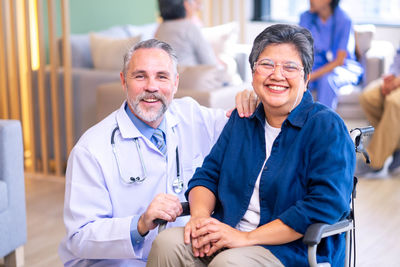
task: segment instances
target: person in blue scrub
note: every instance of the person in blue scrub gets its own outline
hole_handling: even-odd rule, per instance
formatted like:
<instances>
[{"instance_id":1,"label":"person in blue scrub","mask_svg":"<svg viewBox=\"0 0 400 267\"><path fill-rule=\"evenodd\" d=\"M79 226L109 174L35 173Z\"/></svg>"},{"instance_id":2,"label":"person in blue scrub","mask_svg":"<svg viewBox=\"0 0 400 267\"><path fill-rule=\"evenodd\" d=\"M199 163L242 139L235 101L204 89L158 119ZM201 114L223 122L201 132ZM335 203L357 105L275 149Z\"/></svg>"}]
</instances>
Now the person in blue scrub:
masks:
<instances>
[{"instance_id":1,"label":"person in blue scrub","mask_svg":"<svg viewBox=\"0 0 400 267\"><path fill-rule=\"evenodd\" d=\"M314 39L314 64L310 79L309 89L316 91L318 101L323 104L336 110L337 102L337 97L339 90L345 86L358 84L363 74L363 68L357 61L355 52L356 48L352 22L350 18L339 6L339 0L310 0L310 9L302 14L300 18L300 26L307 28L311 33Z\"/></svg>"}]
</instances>

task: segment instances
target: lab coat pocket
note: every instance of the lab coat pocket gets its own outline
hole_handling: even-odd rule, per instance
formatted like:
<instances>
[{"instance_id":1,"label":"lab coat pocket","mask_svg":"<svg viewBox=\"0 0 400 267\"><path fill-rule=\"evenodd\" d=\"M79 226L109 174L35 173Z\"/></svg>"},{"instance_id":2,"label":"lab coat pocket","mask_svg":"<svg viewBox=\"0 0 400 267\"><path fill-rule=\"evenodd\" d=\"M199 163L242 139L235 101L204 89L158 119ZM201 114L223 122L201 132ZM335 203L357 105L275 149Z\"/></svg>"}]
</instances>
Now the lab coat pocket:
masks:
<instances>
[{"instance_id":1,"label":"lab coat pocket","mask_svg":"<svg viewBox=\"0 0 400 267\"><path fill-rule=\"evenodd\" d=\"M183 171L186 182L187 181L191 179L196 169L202 165L203 161L203 157L200 155L196 155L191 161L187 161L183 166Z\"/></svg>"}]
</instances>

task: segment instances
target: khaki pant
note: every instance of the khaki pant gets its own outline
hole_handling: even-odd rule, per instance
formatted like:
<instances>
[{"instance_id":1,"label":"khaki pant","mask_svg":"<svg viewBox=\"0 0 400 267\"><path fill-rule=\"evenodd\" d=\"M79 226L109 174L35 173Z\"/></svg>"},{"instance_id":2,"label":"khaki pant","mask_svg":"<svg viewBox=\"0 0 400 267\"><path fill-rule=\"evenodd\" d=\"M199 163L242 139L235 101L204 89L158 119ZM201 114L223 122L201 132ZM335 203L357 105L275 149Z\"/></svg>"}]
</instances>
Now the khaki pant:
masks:
<instances>
[{"instance_id":1,"label":"khaki pant","mask_svg":"<svg viewBox=\"0 0 400 267\"><path fill-rule=\"evenodd\" d=\"M371 167L375 169L379 169L383 167L385 160L397 150L400 149L400 88L397 88L385 97L381 94L380 87L382 84L382 80L377 80L370 83L361 95L360 98L360 103L365 113L368 120L375 129L373 136L367 148L367 151L371 159Z\"/></svg>"},{"instance_id":2,"label":"khaki pant","mask_svg":"<svg viewBox=\"0 0 400 267\"><path fill-rule=\"evenodd\" d=\"M255 246L227 249L220 252L214 256L199 258L193 256L191 245L184 244L183 236L184 234L183 227L179 227L177 228L170 228L159 234L153 243L146 266L153 267L176 267L180 266L201 267L208 266L213 267L232 266L249 267L253 266L282 267L282 263L268 250L260 246Z\"/></svg>"}]
</instances>

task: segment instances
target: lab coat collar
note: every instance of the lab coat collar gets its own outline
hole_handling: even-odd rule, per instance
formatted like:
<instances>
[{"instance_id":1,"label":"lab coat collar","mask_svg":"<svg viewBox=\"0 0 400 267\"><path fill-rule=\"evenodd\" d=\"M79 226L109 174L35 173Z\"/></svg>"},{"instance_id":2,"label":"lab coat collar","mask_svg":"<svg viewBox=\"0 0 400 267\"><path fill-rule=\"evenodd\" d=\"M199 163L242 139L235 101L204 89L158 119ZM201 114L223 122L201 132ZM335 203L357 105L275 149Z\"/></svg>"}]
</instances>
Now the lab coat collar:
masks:
<instances>
[{"instance_id":1,"label":"lab coat collar","mask_svg":"<svg viewBox=\"0 0 400 267\"><path fill-rule=\"evenodd\" d=\"M130 138L134 138L138 137L143 136L139 130L135 127L132 127L133 124L131 120L126 112L124 108L126 103L126 100L125 100L116 114L116 121L122 136L125 139ZM165 132L168 132L168 128L172 128L176 126L179 122L179 120L176 116L171 113L169 109L168 108L165 114L165 115L167 131ZM173 102L170 104L173 105Z\"/></svg>"}]
</instances>

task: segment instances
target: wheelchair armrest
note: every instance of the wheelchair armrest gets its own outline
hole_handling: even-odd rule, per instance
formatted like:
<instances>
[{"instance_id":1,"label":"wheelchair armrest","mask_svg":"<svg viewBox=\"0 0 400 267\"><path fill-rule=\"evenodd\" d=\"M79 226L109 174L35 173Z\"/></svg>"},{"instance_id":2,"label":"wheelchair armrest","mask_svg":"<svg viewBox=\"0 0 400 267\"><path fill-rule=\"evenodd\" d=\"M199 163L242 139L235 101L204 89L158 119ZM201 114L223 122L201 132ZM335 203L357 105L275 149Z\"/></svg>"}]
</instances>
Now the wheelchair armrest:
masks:
<instances>
[{"instance_id":1,"label":"wheelchair armrest","mask_svg":"<svg viewBox=\"0 0 400 267\"><path fill-rule=\"evenodd\" d=\"M325 237L334 235L349 231L352 227L352 220L344 219L332 225L327 224L323 223L316 223L309 226L303 238L303 242L307 245L315 245L319 244L322 238Z\"/></svg>"},{"instance_id":2,"label":"wheelchair armrest","mask_svg":"<svg viewBox=\"0 0 400 267\"><path fill-rule=\"evenodd\" d=\"M190 207L188 202L181 202L182 207L183 211L181 215L178 216L178 217L190 215ZM166 220L160 219L155 219L153 222L156 224L161 225L166 224L167 222Z\"/></svg>"}]
</instances>

